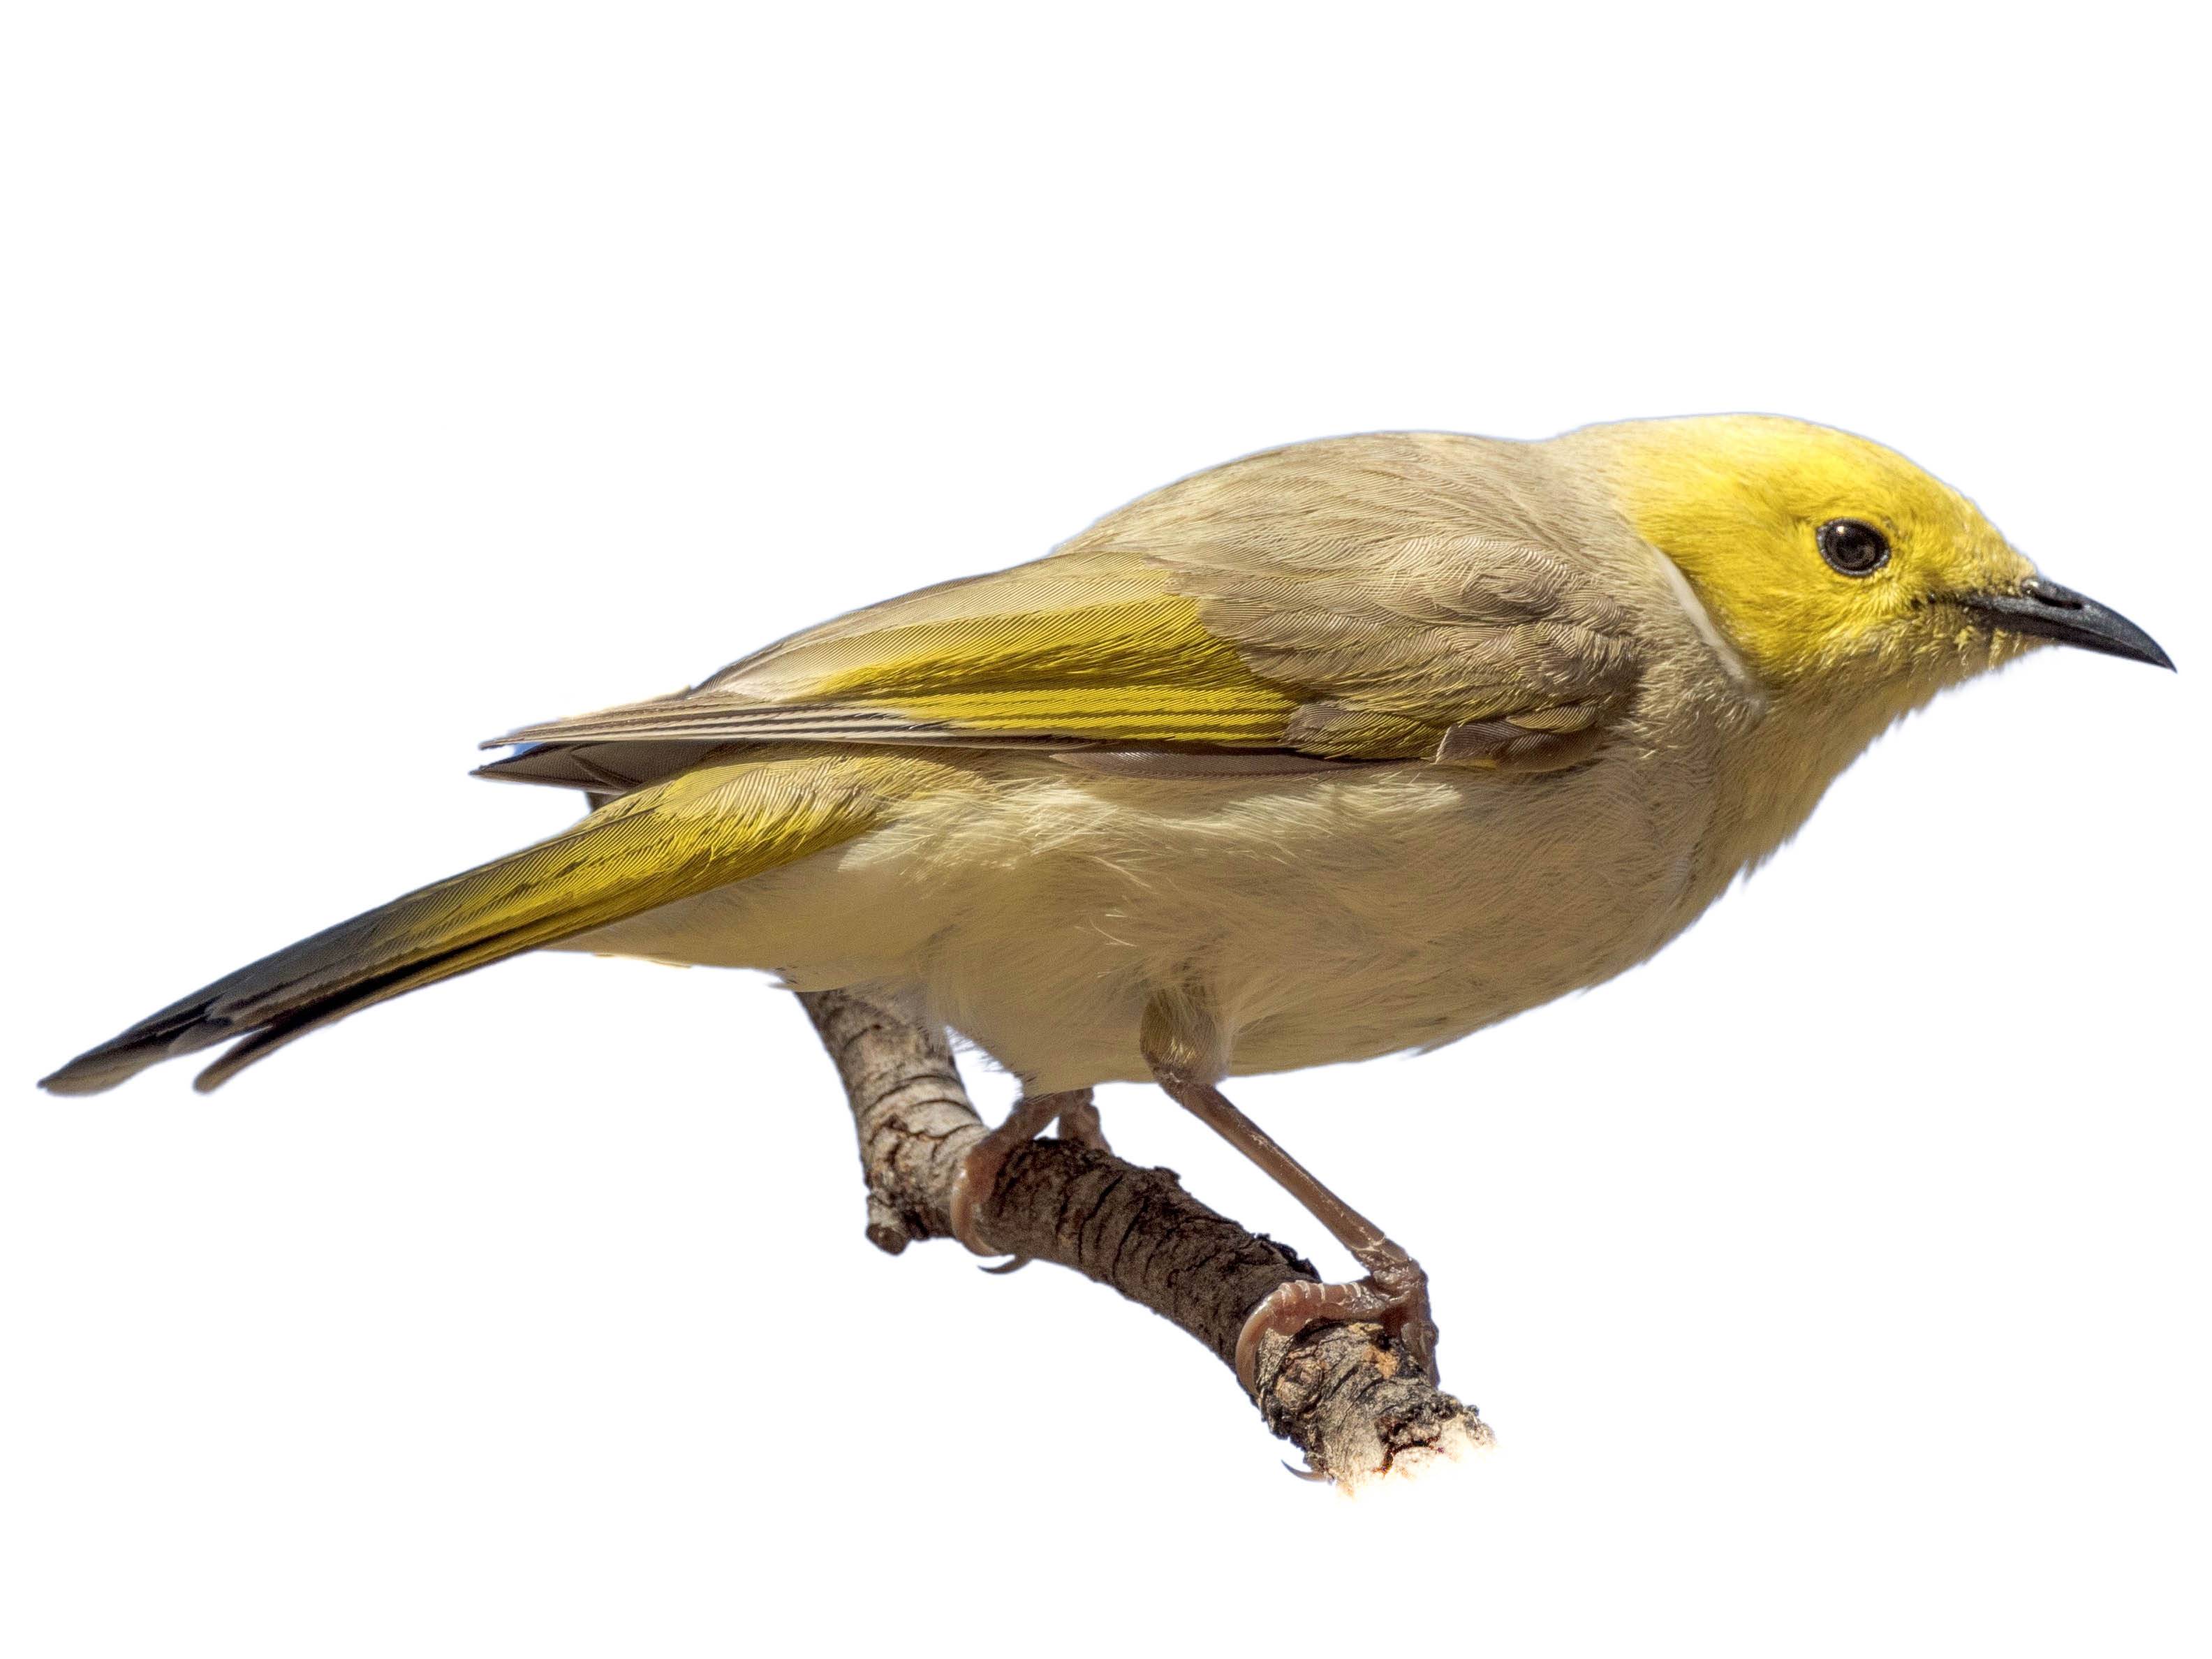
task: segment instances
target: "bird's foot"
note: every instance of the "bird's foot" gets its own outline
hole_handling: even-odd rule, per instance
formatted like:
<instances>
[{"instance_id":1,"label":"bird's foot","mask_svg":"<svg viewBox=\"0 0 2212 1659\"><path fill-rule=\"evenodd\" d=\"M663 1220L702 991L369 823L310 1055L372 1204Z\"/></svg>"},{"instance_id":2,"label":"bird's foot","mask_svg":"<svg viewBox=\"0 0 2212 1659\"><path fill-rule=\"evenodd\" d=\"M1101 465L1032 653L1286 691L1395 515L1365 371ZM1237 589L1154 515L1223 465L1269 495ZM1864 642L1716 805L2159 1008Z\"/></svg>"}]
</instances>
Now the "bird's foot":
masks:
<instances>
[{"instance_id":1,"label":"bird's foot","mask_svg":"<svg viewBox=\"0 0 2212 1659\"><path fill-rule=\"evenodd\" d=\"M1060 1108L1058 1121L1058 1138L1071 1141L1103 1154L1110 1154L1112 1149L1103 1132L1100 1113L1089 1091L1083 1091L1072 1103Z\"/></svg>"},{"instance_id":2,"label":"bird's foot","mask_svg":"<svg viewBox=\"0 0 2212 1659\"><path fill-rule=\"evenodd\" d=\"M1315 1323L1378 1322L1430 1382L1436 1382L1435 1350L1438 1331L1431 1316L1425 1273L1416 1261L1388 1239L1358 1254L1369 1274L1360 1280L1330 1285L1299 1279L1281 1285L1254 1309L1240 1332L1235 1355L1237 1375L1247 1391L1256 1395L1257 1353L1262 1339L1272 1333L1291 1339Z\"/></svg>"},{"instance_id":3,"label":"bird's foot","mask_svg":"<svg viewBox=\"0 0 2212 1659\"><path fill-rule=\"evenodd\" d=\"M979 1256L1005 1254L985 1243L979 1231L980 1212L988 1203L1006 1163L1012 1154L1058 1118L1064 1137L1102 1152L1108 1150L1091 1091L1085 1090L1024 1097L1018 1101L1006 1121L985 1134L965 1154L955 1178L949 1206L953 1235ZM1018 1256L1007 1263L985 1271L1006 1273L1027 1264L1029 1258Z\"/></svg>"}]
</instances>

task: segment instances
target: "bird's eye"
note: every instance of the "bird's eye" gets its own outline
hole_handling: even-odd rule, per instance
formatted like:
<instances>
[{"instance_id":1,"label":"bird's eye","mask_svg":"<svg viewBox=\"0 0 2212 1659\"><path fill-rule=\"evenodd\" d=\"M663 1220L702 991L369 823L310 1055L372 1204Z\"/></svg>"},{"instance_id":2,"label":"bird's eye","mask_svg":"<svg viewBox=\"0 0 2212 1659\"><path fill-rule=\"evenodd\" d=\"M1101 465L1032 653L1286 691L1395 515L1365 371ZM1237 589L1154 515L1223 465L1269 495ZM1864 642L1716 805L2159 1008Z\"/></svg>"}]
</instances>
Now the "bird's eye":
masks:
<instances>
[{"instance_id":1,"label":"bird's eye","mask_svg":"<svg viewBox=\"0 0 2212 1659\"><path fill-rule=\"evenodd\" d=\"M1817 532L1818 547L1825 561L1838 572L1852 576L1864 576L1879 569L1888 562L1892 548L1881 530L1861 520L1836 518L1821 525Z\"/></svg>"}]
</instances>

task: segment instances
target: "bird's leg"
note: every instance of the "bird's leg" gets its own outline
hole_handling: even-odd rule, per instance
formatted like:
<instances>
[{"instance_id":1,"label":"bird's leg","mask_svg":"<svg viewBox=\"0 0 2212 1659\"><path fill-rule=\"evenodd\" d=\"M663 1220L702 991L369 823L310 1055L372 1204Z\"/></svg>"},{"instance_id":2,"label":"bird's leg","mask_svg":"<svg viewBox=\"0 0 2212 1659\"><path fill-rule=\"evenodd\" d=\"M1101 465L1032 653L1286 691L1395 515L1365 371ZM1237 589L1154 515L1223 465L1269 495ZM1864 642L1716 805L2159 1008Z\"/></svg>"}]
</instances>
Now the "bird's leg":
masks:
<instances>
[{"instance_id":1,"label":"bird's leg","mask_svg":"<svg viewBox=\"0 0 2212 1659\"><path fill-rule=\"evenodd\" d=\"M1108 1150L1091 1089L1021 1097L1003 1122L985 1134L965 1155L955 1178L950 1205L954 1235L975 1255L1002 1255L983 1243L976 1229L977 1212L988 1202L1006 1160L1017 1148L1036 1136L1058 1118L1065 1138L1101 1151ZM1010 1272L1027 1261L1018 1257L1009 1267L992 1270Z\"/></svg>"},{"instance_id":2,"label":"bird's leg","mask_svg":"<svg viewBox=\"0 0 2212 1659\"><path fill-rule=\"evenodd\" d=\"M1237 1376L1249 1392L1255 1392L1257 1345L1270 1332L1292 1336L1313 1323L1373 1320L1397 1340L1430 1381L1436 1381L1434 1355L1437 1330L1430 1316L1426 1275L1414 1259L1372 1223L1345 1203L1210 1084L1200 1080L1182 1066L1148 1053L1147 1060L1164 1091L1246 1156L1304 1206L1366 1270L1366 1279L1346 1284L1285 1283L1261 1301L1249 1316L1238 1338L1235 1357Z\"/></svg>"},{"instance_id":3,"label":"bird's leg","mask_svg":"<svg viewBox=\"0 0 2212 1659\"><path fill-rule=\"evenodd\" d=\"M1098 1152L1110 1154L1112 1149L1103 1130L1102 1120L1091 1090L1085 1089L1059 1097L1068 1103L1060 1108L1058 1127L1060 1138L1079 1144Z\"/></svg>"}]
</instances>

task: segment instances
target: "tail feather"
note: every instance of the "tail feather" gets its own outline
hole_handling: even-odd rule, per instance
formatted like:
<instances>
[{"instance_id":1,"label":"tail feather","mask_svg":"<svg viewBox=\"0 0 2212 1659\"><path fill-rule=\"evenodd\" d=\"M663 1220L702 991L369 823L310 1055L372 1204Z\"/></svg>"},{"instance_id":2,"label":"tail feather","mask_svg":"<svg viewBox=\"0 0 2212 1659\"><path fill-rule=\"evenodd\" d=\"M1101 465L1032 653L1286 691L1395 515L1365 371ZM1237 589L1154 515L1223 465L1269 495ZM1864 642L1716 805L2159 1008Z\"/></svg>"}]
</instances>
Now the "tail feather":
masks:
<instances>
[{"instance_id":1,"label":"tail feather","mask_svg":"<svg viewBox=\"0 0 2212 1659\"><path fill-rule=\"evenodd\" d=\"M857 836L880 820L887 804L939 769L926 762L819 756L706 767L613 801L562 835L398 898L260 959L164 1009L42 1079L41 1087L58 1094L98 1093L162 1060L241 1039L198 1077L196 1087L209 1091L288 1042L378 1002L763 871Z\"/></svg>"}]
</instances>

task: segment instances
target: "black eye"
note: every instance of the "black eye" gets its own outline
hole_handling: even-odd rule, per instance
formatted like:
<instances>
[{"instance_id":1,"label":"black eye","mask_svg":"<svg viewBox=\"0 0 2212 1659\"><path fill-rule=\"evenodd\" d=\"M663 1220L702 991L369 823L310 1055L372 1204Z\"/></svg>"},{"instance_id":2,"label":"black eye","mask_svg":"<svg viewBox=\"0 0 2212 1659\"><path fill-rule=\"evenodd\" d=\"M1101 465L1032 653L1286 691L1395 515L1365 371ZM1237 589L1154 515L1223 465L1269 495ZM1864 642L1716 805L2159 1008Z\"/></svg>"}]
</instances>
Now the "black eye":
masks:
<instances>
[{"instance_id":1,"label":"black eye","mask_svg":"<svg viewBox=\"0 0 2212 1659\"><path fill-rule=\"evenodd\" d=\"M1817 532L1818 545L1824 560L1838 572L1852 576L1863 576L1876 571L1887 562L1891 551L1888 540L1880 529L1864 521L1853 519L1834 519L1821 525Z\"/></svg>"}]
</instances>

